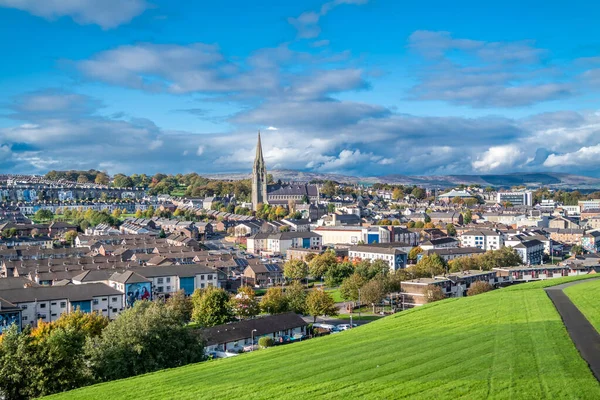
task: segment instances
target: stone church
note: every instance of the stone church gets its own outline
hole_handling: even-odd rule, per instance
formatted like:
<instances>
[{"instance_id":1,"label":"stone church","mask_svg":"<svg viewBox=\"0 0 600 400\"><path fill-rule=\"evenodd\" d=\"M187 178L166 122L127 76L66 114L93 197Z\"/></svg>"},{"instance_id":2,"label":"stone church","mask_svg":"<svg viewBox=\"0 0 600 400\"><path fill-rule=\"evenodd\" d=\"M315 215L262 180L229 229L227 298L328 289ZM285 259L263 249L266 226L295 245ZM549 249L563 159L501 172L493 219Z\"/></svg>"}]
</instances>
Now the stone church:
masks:
<instances>
[{"instance_id":1,"label":"stone church","mask_svg":"<svg viewBox=\"0 0 600 400\"><path fill-rule=\"evenodd\" d=\"M312 204L318 203L319 193L317 185L313 185L305 183L292 183L268 184L266 165L263 157L260 133L259 131L255 158L252 173L252 207L255 212L258 208L259 203L266 204L287 206L289 201L292 200L299 204L307 200Z\"/></svg>"}]
</instances>

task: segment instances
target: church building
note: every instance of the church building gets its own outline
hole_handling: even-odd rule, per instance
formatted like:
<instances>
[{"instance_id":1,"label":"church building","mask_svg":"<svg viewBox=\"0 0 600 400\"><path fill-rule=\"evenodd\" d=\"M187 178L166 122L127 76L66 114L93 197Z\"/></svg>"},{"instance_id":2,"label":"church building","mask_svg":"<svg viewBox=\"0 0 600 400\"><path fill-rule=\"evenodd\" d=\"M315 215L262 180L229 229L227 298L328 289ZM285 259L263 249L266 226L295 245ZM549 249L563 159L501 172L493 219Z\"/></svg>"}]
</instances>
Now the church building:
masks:
<instances>
[{"instance_id":1,"label":"church building","mask_svg":"<svg viewBox=\"0 0 600 400\"><path fill-rule=\"evenodd\" d=\"M318 203L319 193L317 185L302 183L292 183L268 184L266 165L263 157L260 133L259 131L255 158L252 173L252 206L254 211L257 211L259 204L267 204L287 206L289 201L292 200L299 204L307 201L313 204Z\"/></svg>"}]
</instances>

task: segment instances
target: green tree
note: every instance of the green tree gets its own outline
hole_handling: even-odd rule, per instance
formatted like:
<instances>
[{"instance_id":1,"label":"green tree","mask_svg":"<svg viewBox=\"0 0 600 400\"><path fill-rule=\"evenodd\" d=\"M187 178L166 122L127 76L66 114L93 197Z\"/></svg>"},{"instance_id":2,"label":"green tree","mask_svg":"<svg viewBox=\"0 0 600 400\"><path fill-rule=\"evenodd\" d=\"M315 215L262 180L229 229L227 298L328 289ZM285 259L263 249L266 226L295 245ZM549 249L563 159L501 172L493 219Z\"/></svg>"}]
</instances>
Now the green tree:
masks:
<instances>
[{"instance_id":1,"label":"green tree","mask_svg":"<svg viewBox=\"0 0 600 400\"><path fill-rule=\"evenodd\" d=\"M34 215L34 219L35 219L39 221L46 221L51 220L54 216L53 212L51 210L43 209L39 209Z\"/></svg>"},{"instance_id":2,"label":"green tree","mask_svg":"<svg viewBox=\"0 0 600 400\"><path fill-rule=\"evenodd\" d=\"M386 295L386 288L385 284L382 280L378 279L373 279L365 284L361 289L361 302L366 304L370 304L373 308L373 312L375 313L375 306L382 302Z\"/></svg>"},{"instance_id":3,"label":"green tree","mask_svg":"<svg viewBox=\"0 0 600 400\"><path fill-rule=\"evenodd\" d=\"M340 285L343 281L345 279L352 275L354 271L354 267L352 263L348 262L340 262L342 263L337 263L328 268L325 274L325 284L329 287L335 287Z\"/></svg>"},{"instance_id":4,"label":"green tree","mask_svg":"<svg viewBox=\"0 0 600 400\"><path fill-rule=\"evenodd\" d=\"M88 341L86 348L86 354L91 368L95 375L100 381L104 381L125 378L166 368L173 368L203 360L203 341L199 335L181 323L179 316L163 303L159 302L137 301L134 306L121 313L119 317L105 328L100 337Z\"/></svg>"},{"instance_id":5,"label":"green tree","mask_svg":"<svg viewBox=\"0 0 600 400\"><path fill-rule=\"evenodd\" d=\"M324 185L323 185L321 189L321 193L325 196L330 197L334 196L336 192L336 186L334 182L330 181L326 181Z\"/></svg>"},{"instance_id":6,"label":"green tree","mask_svg":"<svg viewBox=\"0 0 600 400\"><path fill-rule=\"evenodd\" d=\"M446 298L446 296L441 287L437 285L428 285L427 287L426 296L427 302L430 303L437 301L442 300Z\"/></svg>"},{"instance_id":7,"label":"green tree","mask_svg":"<svg viewBox=\"0 0 600 400\"><path fill-rule=\"evenodd\" d=\"M36 379L37 371L38 355L34 340L30 335L27 328L20 333L16 324L14 324L3 332L2 339L0 343L0 394L7 400L17 400L38 397L38 391L32 387L32 380Z\"/></svg>"},{"instance_id":8,"label":"green tree","mask_svg":"<svg viewBox=\"0 0 600 400\"><path fill-rule=\"evenodd\" d=\"M238 290L236 295L231 298L231 307L235 315L240 319L244 319L253 317L259 314L260 310L259 304L256 298L254 290L248 286L241 286Z\"/></svg>"},{"instance_id":9,"label":"green tree","mask_svg":"<svg viewBox=\"0 0 600 400\"><path fill-rule=\"evenodd\" d=\"M71 245L72 246L73 246L78 235L77 231L73 230L72 230L65 232L65 241Z\"/></svg>"},{"instance_id":10,"label":"green tree","mask_svg":"<svg viewBox=\"0 0 600 400\"><path fill-rule=\"evenodd\" d=\"M356 302L359 298L359 290L364 286L367 281L358 273L354 273L343 281L340 287L340 294L343 299L347 301L351 301Z\"/></svg>"},{"instance_id":11,"label":"green tree","mask_svg":"<svg viewBox=\"0 0 600 400\"><path fill-rule=\"evenodd\" d=\"M466 224L470 224L472 221L472 213L470 209L468 209L462 214L463 216L463 223Z\"/></svg>"},{"instance_id":12,"label":"green tree","mask_svg":"<svg viewBox=\"0 0 600 400\"><path fill-rule=\"evenodd\" d=\"M415 221L414 228L424 228L425 223L421 221L417 221L416 223Z\"/></svg>"},{"instance_id":13,"label":"green tree","mask_svg":"<svg viewBox=\"0 0 600 400\"><path fill-rule=\"evenodd\" d=\"M284 268L284 276L289 279L294 280L300 280L305 279L308 275L308 265L304 261L300 260L290 260L285 263Z\"/></svg>"},{"instance_id":14,"label":"green tree","mask_svg":"<svg viewBox=\"0 0 600 400\"><path fill-rule=\"evenodd\" d=\"M222 324L231 321L233 317L233 313L230 304L230 295L224 290L210 286L205 289L196 289L192 296L192 303L193 307L192 316L192 320L203 327L209 327Z\"/></svg>"},{"instance_id":15,"label":"green tree","mask_svg":"<svg viewBox=\"0 0 600 400\"><path fill-rule=\"evenodd\" d=\"M423 256L415 266L410 267L414 274L416 278L432 277L444 274L446 265L443 259L437 254L434 254L430 256Z\"/></svg>"},{"instance_id":16,"label":"green tree","mask_svg":"<svg viewBox=\"0 0 600 400\"><path fill-rule=\"evenodd\" d=\"M579 255L583 254L583 247L580 245L574 245L571 247L570 254L573 255Z\"/></svg>"},{"instance_id":17,"label":"green tree","mask_svg":"<svg viewBox=\"0 0 600 400\"><path fill-rule=\"evenodd\" d=\"M186 296L184 290L179 290L168 298L166 302L166 306L173 312L175 316L180 319L182 323L186 323L190 321L192 316L193 306L192 302L190 297Z\"/></svg>"},{"instance_id":18,"label":"green tree","mask_svg":"<svg viewBox=\"0 0 600 400\"><path fill-rule=\"evenodd\" d=\"M335 265L337 265L337 257L334 250L329 250L321 254L317 255L310 260L309 265L309 269L310 275L314 278L318 279L326 275L327 271Z\"/></svg>"},{"instance_id":19,"label":"green tree","mask_svg":"<svg viewBox=\"0 0 600 400\"><path fill-rule=\"evenodd\" d=\"M404 193L401 189L397 188L396 187L392 193L392 199L397 201L403 199L405 194Z\"/></svg>"},{"instance_id":20,"label":"green tree","mask_svg":"<svg viewBox=\"0 0 600 400\"><path fill-rule=\"evenodd\" d=\"M260 348L264 348L273 347L275 343L274 342L273 338L266 336L262 336L264 337L260 337L258 341L258 344Z\"/></svg>"},{"instance_id":21,"label":"green tree","mask_svg":"<svg viewBox=\"0 0 600 400\"><path fill-rule=\"evenodd\" d=\"M335 304L333 297L328 293L320 289L313 289L308 293L306 300L306 309L309 315L313 316L313 322L316 322L317 317L321 315L330 316L334 316L338 314L338 309Z\"/></svg>"},{"instance_id":22,"label":"green tree","mask_svg":"<svg viewBox=\"0 0 600 400\"><path fill-rule=\"evenodd\" d=\"M423 189L416 187L412 190L411 195L417 199L424 199L426 195L425 191Z\"/></svg>"},{"instance_id":23,"label":"green tree","mask_svg":"<svg viewBox=\"0 0 600 400\"><path fill-rule=\"evenodd\" d=\"M295 281L291 285L287 286L285 292L285 296L289 309L294 312L298 314L304 314L306 311L306 293L303 286L299 282Z\"/></svg>"},{"instance_id":24,"label":"green tree","mask_svg":"<svg viewBox=\"0 0 600 400\"><path fill-rule=\"evenodd\" d=\"M121 188L129 188L134 186L132 179L127 176L123 174L116 174L113 179L113 183L114 187Z\"/></svg>"},{"instance_id":25,"label":"green tree","mask_svg":"<svg viewBox=\"0 0 600 400\"><path fill-rule=\"evenodd\" d=\"M107 175L105 173L101 172L96 175L94 183L101 185L108 185L109 181L109 179Z\"/></svg>"},{"instance_id":26,"label":"green tree","mask_svg":"<svg viewBox=\"0 0 600 400\"><path fill-rule=\"evenodd\" d=\"M263 296L260 302L260 307L262 311L271 314L276 314L283 313L289 310L288 305L288 301L283 291L280 287L270 287L267 291Z\"/></svg>"},{"instance_id":27,"label":"green tree","mask_svg":"<svg viewBox=\"0 0 600 400\"><path fill-rule=\"evenodd\" d=\"M447 235L452 237L456 236L457 232L455 227L452 223L448 223L446 226Z\"/></svg>"}]
</instances>

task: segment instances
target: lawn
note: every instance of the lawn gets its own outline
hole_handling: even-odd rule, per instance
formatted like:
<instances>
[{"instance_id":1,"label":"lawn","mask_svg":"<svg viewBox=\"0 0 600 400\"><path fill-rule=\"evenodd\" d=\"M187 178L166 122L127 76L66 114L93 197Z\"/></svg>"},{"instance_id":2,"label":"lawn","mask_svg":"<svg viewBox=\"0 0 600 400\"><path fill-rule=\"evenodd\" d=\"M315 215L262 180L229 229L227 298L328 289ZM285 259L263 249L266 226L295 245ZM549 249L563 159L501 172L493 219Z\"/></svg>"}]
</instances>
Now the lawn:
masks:
<instances>
[{"instance_id":1,"label":"lawn","mask_svg":"<svg viewBox=\"0 0 600 400\"><path fill-rule=\"evenodd\" d=\"M600 333L600 278L592 281L583 283L563 289L565 293L596 329Z\"/></svg>"},{"instance_id":2,"label":"lawn","mask_svg":"<svg viewBox=\"0 0 600 400\"><path fill-rule=\"evenodd\" d=\"M248 353L232 358L207 362L86 388L54 396L58 399L167 399L230 398L259 399L282 398L327 398L494 399L600 399L600 386L573 345L556 310L540 284L535 283L459 299L450 299L399 313L351 330L294 344ZM556 279L554 285L571 279Z\"/></svg>"},{"instance_id":3,"label":"lawn","mask_svg":"<svg viewBox=\"0 0 600 400\"><path fill-rule=\"evenodd\" d=\"M335 288L331 289L326 289L325 291L330 294L331 294L333 298L336 303L340 303L345 301L341 296L339 289L340 288Z\"/></svg>"}]
</instances>

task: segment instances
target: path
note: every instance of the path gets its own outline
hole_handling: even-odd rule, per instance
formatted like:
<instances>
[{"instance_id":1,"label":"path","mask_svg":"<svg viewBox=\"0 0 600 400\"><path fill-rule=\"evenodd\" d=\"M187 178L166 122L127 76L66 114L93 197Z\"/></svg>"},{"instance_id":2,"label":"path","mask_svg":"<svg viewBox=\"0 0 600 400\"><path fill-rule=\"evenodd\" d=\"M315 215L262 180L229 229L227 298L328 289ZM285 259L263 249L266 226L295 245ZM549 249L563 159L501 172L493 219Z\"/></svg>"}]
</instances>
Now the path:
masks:
<instances>
[{"instance_id":1,"label":"path","mask_svg":"<svg viewBox=\"0 0 600 400\"><path fill-rule=\"evenodd\" d=\"M565 326L571 338L582 357L588 364L595 377L600 381L600 334L572 302L563 291L564 288L585 282L589 282L589 280L583 280L546 288L545 291L555 306L562 319Z\"/></svg>"}]
</instances>

